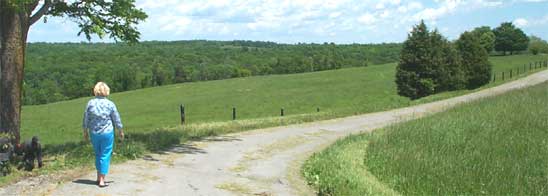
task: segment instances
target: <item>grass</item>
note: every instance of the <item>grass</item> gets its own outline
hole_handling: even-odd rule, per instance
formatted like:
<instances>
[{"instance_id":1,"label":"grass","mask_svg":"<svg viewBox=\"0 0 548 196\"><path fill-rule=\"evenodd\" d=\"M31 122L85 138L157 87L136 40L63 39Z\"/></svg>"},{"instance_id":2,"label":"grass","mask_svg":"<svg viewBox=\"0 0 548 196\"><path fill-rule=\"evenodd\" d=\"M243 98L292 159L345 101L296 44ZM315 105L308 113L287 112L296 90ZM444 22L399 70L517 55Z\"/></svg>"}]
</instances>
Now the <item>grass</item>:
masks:
<instances>
[{"instance_id":1,"label":"grass","mask_svg":"<svg viewBox=\"0 0 548 196\"><path fill-rule=\"evenodd\" d=\"M318 188L320 195L392 195L396 194L413 195L548 195L548 121L548 82L536 86L508 93L500 96L469 103L436 115L396 125L367 134L351 136L339 141L324 151L315 155L305 163L303 171L308 182Z\"/></svg>"},{"instance_id":2,"label":"grass","mask_svg":"<svg viewBox=\"0 0 548 196\"><path fill-rule=\"evenodd\" d=\"M113 160L122 161L138 157L147 152L161 150L178 143L209 136L241 131L321 120L391 109L428 102L470 92L464 91L445 93L413 101L397 95L394 80L396 63L302 74L263 76L214 81L178 84L113 94L109 98L116 103L121 115L128 141L118 144L115 150L117 157ZM48 157L47 168L38 171L44 173L77 167L91 167L93 157L91 147L88 143L82 142L81 124L83 108L90 97L49 104L23 107L21 132L22 138L27 139L35 135L40 137ZM504 57L492 57L495 70L504 70L515 65L547 58L543 56L516 55ZM185 104L188 124L183 127L179 126L179 104ZM21 172L19 174L0 178L0 185L13 181L23 176L38 174ZM238 120L231 121L232 107L236 107ZM280 108L284 107L286 116L279 118ZM491 85L501 84L500 80ZM316 112L316 108L320 108L321 112Z\"/></svg>"},{"instance_id":3,"label":"grass","mask_svg":"<svg viewBox=\"0 0 548 196\"><path fill-rule=\"evenodd\" d=\"M205 124L231 121L232 107L237 107L237 118L243 120L267 118L279 116L280 108L284 108L287 119L294 115L310 114L316 112L317 107L329 118L380 111L431 101L466 93L471 91L461 91L445 93L414 101L397 95L396 86L394 80L396 63L382 65L300 74L263 76L214 81L178 84L113 94L109 97L117 104L127 133L149 132L157 128L172 127L179 125L179 104L185 104L186 108L187 120L188 124ZM81 129L82 113L86 103L90 97L43 105L23 107L21 132L23 138L29 138L34 135L39 136L45 144L62 144L68 142L76 142L81 140ZM515 55L516 56L492 57L495 72L522 65L524 63L548 58L543 56ZM503 81L498 80L493 86Z\"/></svg>"}]
</instances>

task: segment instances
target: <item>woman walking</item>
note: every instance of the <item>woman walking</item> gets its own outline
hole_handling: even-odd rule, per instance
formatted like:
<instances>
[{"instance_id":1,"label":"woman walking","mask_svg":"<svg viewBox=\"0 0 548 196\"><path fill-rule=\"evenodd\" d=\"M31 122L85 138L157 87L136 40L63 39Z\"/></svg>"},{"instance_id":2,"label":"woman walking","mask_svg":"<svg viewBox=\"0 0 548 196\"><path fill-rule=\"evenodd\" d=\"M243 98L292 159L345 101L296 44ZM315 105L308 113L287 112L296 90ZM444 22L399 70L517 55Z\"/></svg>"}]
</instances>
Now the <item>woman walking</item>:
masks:
<instances>
[{"instance_id":1,"label":"woman walking","mask_svg":"<svg viewBox=\"0 0 548 196\"><path fill-rule=\"evenodd\" d=\"M84 112L83 123L83 130L84 138L87 142L89 138L88 132L91 136L91 143L92 143L95 155L95 166L97 170L97 184L99 187L103 187L107 186L105 182L105 176L108 172L111 158L114 141L114 128L119 129L119 137L123 140L124 136L123 129L122 131L123 126L121 122L120 116L114 103L106 98L110 92L110 88L103 82L98 82L95 86L93 90L95 97L89 101Z\"/></svg>"}]
</instances>

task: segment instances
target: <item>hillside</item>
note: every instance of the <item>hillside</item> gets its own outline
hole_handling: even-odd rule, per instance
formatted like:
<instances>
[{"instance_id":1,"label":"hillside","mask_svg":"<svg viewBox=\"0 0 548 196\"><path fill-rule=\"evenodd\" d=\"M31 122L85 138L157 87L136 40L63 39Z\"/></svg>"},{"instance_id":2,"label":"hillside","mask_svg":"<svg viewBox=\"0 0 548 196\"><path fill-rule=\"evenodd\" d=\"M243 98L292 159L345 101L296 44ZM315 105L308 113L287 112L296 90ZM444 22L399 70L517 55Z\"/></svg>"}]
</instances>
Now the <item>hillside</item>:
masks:
<instances>
[{"instance_id":1,"label":"hillside","mask_svg":"<svg viewBox=\"0 0 548 196\"><path fill-rule=\"evenodd\" d=\"M89 87L99 80L104 81L111 85L113 91L118 92L177 83L226 79L231 78L264 75L298 73L337 69L347 67L356 67L393 62L398 59L401 44L352 44L348 45L324 44L279 44L271 42L237 41L214 41L196 40L194 41L152 41L129 45L122 43L30 43L27 48L25 75L25 86L24 103L28 105L48 103L82 97L90 95Z\"/></svg>"},{"instance_id":2,"label":"hillside","mask_svg":"<svg viewBox=\"0 0 548 196\"><path fill-rule=\"evenodd\" d=\"M237 108L237 119L253 119L267 117L279 116L281 107L285 108L285 115L316 113L317 107L326 118L386 110L439 99L464 93L465 91L441 94L414 101L397 95L394 81L395 63L381 65L299 74L251 77L214 81L177 84L113 94L110 98L115 101L121 113L127 132L147 132L157 128L175 126L179 124L179 104L185 104L187 111L187 119L190 124L209 122L230 121L233 106ZM89 97L74 100L43 105L23 107L22 120L22 136L26 138L36 134L42 138L45 143L62 143L81 140L81 124L82 112ZM544 56L534 56L523 55L519 56L492 57L495 72L505 71L534 60L540 60Z\"/></svg>"}]
</instances>

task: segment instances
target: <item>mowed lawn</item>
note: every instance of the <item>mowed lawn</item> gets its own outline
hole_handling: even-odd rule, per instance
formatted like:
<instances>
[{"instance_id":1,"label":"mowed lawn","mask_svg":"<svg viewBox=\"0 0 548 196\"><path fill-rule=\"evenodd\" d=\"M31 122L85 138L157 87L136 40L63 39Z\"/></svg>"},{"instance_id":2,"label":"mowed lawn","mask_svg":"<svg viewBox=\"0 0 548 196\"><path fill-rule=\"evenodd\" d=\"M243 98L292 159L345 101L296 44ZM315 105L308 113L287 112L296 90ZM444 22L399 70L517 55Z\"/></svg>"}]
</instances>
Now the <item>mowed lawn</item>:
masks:
<instances>
[{"instance_id":1,"label":"mowed lawn","mask_svg":"<svg viewBox=\"0 0 548 196\"><path fill-rule=\"evenodd\" d=\"M394 80L396 63L357 68L351 68L338 70L299 74L263 76L214 81L178 84L119 93L113 93L110 97L117 105L127 132L131 133L151 131L158 128L173 127L179 125L179 104L186 105L187 123L193 124L201 123L231 121L232 115L232 107L237 107L237 119L255 119L276 116L280 116L280 109L284 107L286 118L299 114L309 114L316 113L317 107L327 118L379 111L411 105L468 92L448 93L414 101L397 95L396 86ZM73 100L43 105L23 107L21 133L24 138L28 138L34 135L41 137L44 144L60 144L68 142L81 140L81 129L82 113L87 102L92 97L88 97ZM546 56L517 55L502 57L491 57L496 72L519 66L532 61L545 60Z\"/></svg>"},{"instance_id":2,"label":"mowed lawn","mask_svg":"<svg viewBox=\"0 0 548 196\"><path fill-rule=\"evenodd\" d=\"M408 195L548 195L548 82L532 87L466 104L442 113L379 130L369 134L356 135L345 138L307 161L303 171L308 181L316 186L322 195L393 195L397 194Z\"/></svg>"}]
</instances>

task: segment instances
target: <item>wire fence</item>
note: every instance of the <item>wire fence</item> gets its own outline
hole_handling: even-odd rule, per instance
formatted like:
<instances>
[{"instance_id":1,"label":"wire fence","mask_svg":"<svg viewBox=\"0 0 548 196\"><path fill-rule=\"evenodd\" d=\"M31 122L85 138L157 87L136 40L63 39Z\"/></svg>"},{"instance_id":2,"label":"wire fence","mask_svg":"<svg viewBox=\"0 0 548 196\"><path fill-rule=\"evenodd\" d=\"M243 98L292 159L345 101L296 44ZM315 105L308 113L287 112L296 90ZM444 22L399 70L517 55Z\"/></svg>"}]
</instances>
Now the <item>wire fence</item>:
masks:
<instances>
[{"instance_id":1,"label":"wire fence","mask_svg":"<svg viewBox=\"0 0 548 196\"><path fill-rule=\"evenodd\" d=\"M518 66L509 70L496 73L497 72L493 73L492 78L492 82L495 82L499 80L503 81L507 79L512 79L510 78L516 77L520 75L526 74L539 69L548 68L548 60L543 60L545 61L540 61L530 62L529 64L525 64L522 66ZM180 121L181 125L184 125L186 121L186 117L185 106L181 104L180 107ZM237 118L237 109L236 107L232 107L232 120L236 120ZM284 108L280 108L280 116L284 117L285 113L285 109ZM320 107L316 107L316 112L320 112Z\"/></svg>"},{"instance_id":2,"label":"wire fence","mask_svg":"<svg viewBox=\"0 0 548 196\"><path fill-rule=\"evenodd\" d=\"M538 61L530 62L529 64L525 64L522 66L518 66L514 68L504 71L498 73L494 72L492 78L492 82L496 82L498 80L504 81L504 80L519 76L520 75L526 74L530 72L535 70L548 68L548 60L543 60L545 61Z\"/></svg>"}]
</instances>

